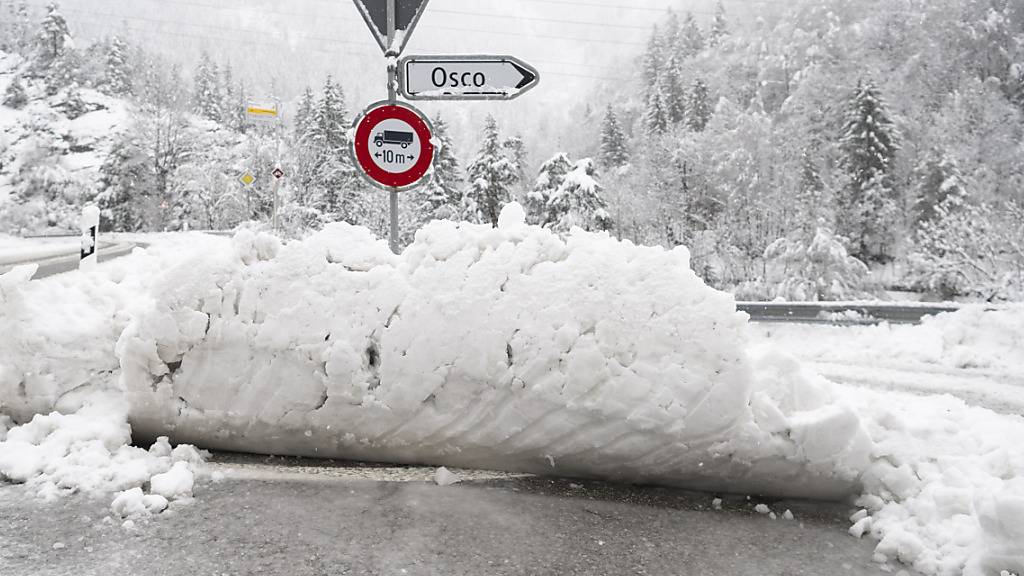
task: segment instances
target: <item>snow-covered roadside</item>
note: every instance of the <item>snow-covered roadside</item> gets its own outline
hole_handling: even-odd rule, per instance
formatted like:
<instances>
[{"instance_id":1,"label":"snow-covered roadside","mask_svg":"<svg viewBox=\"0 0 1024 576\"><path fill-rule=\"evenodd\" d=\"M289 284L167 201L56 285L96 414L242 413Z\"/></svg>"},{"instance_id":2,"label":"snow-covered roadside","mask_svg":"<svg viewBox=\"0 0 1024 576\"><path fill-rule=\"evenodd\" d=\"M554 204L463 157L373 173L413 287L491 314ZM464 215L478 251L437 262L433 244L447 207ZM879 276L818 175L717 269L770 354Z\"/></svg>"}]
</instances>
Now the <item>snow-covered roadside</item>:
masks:
<instances>
[{"instance_id":1,"label":"snow-covered roadside","mask_svg":"<svg viewBox=\"0 0 1024 576\"><path fill-rule=\"evenodd\" d=\"M232 241L196 235L194 241L137 252L99 280L9 281L0 312L17 312L20 330L0 336L0 408L24 419L53 405L70 414L84 402L62 382L88 376L86 389L126 392L136 429L224 447L490 467L673 483L714 490L820 495L863 482L863 512L854 529L880 538L879 559L901 559L929 574L1023 572L1024 554L1010 519L1019 516L1024 468L1022 419L965 406L955 400L847 390L809 374L791 357L768 348L750 349L748 327L727 296L708 289L689 270L685 250L667 252L582 234L565 243L509 214L498 229L437 223L424 231L400 258L360 229L341 225L283 247L270 237L243 232ZM90 290L105 293L94 322L70 325L76 332L62 349L45 343L60 335L60 322L32 323L50 313L46 304L62 296L85 301ZM118 508L141 510L161 503L140 490L123 496ZM991 330L983 319L957 338L966 352ZM19 396L19 382L46 393ZM96 370L109 369L120 376L95 377ZM74 341L94 352L70 351ZM29 378L42 369L49 378Z\"/></svg>"}]
</instances>

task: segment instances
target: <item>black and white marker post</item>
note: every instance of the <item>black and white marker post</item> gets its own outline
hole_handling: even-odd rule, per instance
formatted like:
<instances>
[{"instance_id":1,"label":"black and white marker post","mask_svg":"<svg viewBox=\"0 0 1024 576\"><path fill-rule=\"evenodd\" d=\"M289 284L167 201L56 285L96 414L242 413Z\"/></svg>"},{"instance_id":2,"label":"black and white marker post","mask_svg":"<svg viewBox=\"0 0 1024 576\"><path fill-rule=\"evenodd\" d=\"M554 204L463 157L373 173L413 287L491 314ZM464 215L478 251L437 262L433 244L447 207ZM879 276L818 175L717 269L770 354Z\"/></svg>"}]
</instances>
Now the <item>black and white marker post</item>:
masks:
<instances>
[{"instance_id":1,"label":"black and white marker post","mask_svg":"<svg viewBox=\"0 0 1024 576\"><path fill-rule=\"evenodd\" d=\"M95 206L90 205L83 208L81 220L81 234L80 262L79 269L84 272L89 272L94 271L98 263L98 247L97 243L100 218L100 210Z\"/></svg>"}]
</instances>

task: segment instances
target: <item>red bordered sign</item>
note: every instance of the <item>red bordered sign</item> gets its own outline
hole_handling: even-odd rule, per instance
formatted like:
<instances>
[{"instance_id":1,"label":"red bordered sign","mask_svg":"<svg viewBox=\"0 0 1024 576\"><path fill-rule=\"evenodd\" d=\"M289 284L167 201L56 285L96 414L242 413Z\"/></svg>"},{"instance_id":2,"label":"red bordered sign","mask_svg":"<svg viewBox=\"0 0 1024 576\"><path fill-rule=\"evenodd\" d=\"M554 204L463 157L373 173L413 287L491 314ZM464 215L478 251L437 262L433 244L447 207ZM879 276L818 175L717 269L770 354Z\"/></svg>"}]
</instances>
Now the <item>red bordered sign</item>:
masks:
<instances>
[{"instance_id":1,"label":"red bordered sign","mask_svg":"<svg viewBox=\"0 0 1024 576\"><path fill-rule=\"evenodd\" d=\"M369 182L382 188L404 190L414 187L425 178L431 167L434 155L432 136L433 131L428 119L420 112L407 104L387 101L370 105L355 122L355 133L353 139L353 154L356 162Z\"/></svg>"}]
</instances>

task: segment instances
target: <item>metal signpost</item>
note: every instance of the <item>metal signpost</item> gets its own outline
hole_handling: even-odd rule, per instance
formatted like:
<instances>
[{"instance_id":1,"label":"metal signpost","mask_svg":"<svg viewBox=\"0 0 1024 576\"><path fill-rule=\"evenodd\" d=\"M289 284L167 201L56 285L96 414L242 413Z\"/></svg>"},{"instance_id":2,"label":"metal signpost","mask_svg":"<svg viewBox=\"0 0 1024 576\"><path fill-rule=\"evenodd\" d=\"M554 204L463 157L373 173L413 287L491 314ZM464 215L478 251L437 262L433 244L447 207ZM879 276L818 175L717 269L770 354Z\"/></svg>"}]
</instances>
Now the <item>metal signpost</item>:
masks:
<instances>
[{"instance_id":1,"label":"metal signpost","mask_svg":"<svg viewBox=\"0 0 1024 576\"><path fill-rule=\"evenodd\" d=\"M403 96L411 100L511 100L534 88L539 82L539 72L528 64L512 56L467 55L435 55L431 56L409 56L400 60L398 68L400 89Z\"/></svg>"},{"instance_id":2,"label":"metal signpost","mask_svg":"<svg viewBox=\"0 0 1024 576\"><path fill-rule=\"evenodd\" d=\"M390 247L398 254L398 192L418 186L430 171L435 153L430 121L414 107L396 101L400 86L402 96L410 100L508 100L518 97L538 84L540 75L533 67L512 56L463 55L413 56L398 61L429 0L353 0L387 59L387 78L388 100L371 105L356 119L352 150L353 158L369 182L390 191Z\"/></svg>"}]
</instances>

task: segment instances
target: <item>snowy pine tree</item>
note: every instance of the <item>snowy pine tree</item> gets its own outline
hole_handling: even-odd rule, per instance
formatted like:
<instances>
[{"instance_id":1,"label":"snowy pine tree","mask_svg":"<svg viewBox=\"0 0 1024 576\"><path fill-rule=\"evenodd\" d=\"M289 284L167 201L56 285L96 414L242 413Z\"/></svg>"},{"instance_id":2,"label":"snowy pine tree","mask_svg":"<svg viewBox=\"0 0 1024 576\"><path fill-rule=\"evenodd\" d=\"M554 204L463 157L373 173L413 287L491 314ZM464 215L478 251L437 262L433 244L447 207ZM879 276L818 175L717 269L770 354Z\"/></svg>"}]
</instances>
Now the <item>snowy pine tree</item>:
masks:
<instances>
[{"instance_id":1,"label":"snowy pine tree","mask_svg":"<svg viewBox=\"0 0 1024 576\"><path fill-rule=\"evenodd\" d=\"M697 79L694 84L689 94L686 110L686 123L689 128L696 132L702 132L705 128L710 120L712 115L712 110L709 100L708 87L701 79Z\"/></svg>"},{"instance_id":2,"label":"snowy pine tree","mask_svg":"<svg viewBox=\"0 0 1024 576\"><path fill-rule=\"evenodd\" d=\"M873 83L861 81L847 104L846 118L842 131L840 145L843 154L841 163L849 180L840 202L840 230L852 243L852 254L862 260L884 260L890 255L895 236L894 228L898 220L895 188L892 175L896 154L899 149L895 125L890 118L878 90Z\"/></svg>"},{"instance_id":3,"label":"snowy pine tree","mask_svg":"<svg viewBox=\"0 0 1024 576\"><path fill-rule=\"evenodd\" d=\"M548 200L549 221L548 226L557 232L563 234L569 232L574 226L589 231L610 231L614 226L607 209L607 203L601 195L602 188L597 179L594 161L588 158L575 163L570 171L564 175L563 180L556 190L551 194Z\"/></svg>"},{"instance_id":4,"label":"snowy pine tree","mask_svg":"<svg viewBox=\"0 0 1024 576\"><path fill-rule=\"evenodd\" d=\"M950 196L956 196L963 200L967 198L966 183L956 161L938 149L932 149L916 171L917 186L914 195L914 216L917 225L934 219L937 215L937 208ZM950 208L961 203L954 202Z\"/></svg>"},{"instance_id":5,"label":"snowy pine tree","mask_svg":"<svg viewBox=\"0 0 1024 576\"><path fill-rule=\"evenodd\" d=\"M667 61L665 70L662 76L660 93L663 99L666 119L670 125L676 125L682 122L686 115L686 103L687 95L680 79L678 62L674 53Z\"/></svg>"},{"instance_id":6,"label":"snowy pine tree","mask_svg":"<svg viewBox=\"0 0 1024 576\"><path fill-rule=\"evenodd\" d=\"M717 47L728 34L728 25L725 13L725 9L722 0L718 0L716 3L713 20L709 34L708 42L711 47Z\"/></svg>"},{"instance_id":7,"label":"snowy pine tree","mask_svg":"<svg viewBox=\"0 0 1024 576\"><path fill-rule=\"evenodd\" d=\"M617 168L623 166L629 162L629 155L625 136L612 106L608 104L601 132L601 156L603 165L609 168Z\"/></svg>"},{"instance_id":8,"label":"snowy pine tree","mask_svg":"<svg viewBox=\"0 0 1024 576\"><path fill-rule=\"evenodd\" d=\"M301 140L305 134L309 131L316 101L312 89L307 85L299 104L294 117L294 137L296 141Z\"/></svg>"},{"instance_id":9,"label":"snowy pine tree","mask_svg":"<svg viewBox=\"0 0 1024 576\"><path fill-rule=\"evenodd\" d=\"M298 145L300 191L299 198L302 204L320 215L321 223L343 221L353 224L363 224L368 208L367 201L350 158L348 134L349 121L344 92L341 86L328 75L319 100L304 123L306 127Z\"/></svg>"},{"instance_id":10,"label":"snowy pine tree","mask_svg":"<svg viewBox=\"0 0 1024 576\"><path fill-rule=\"evenodd\" d=\"M682 25L680 35L679 50L682 57L687 58L692 57L698 54L704 49L705 41L702 33L692 13L687 12L686 16Z\"/></svg>"},{"instance_id":11,"label":"snowy pine tree","mask_svg":"<svg viewBox=\"0 0 1024 576\"><path fill-rule=\"evenodd\" d=\"M561 188L566 176L574 165L565 153L558 153L542 165L532 190L526 194L524 207L527 215L527 221L532 224L546 227L556 222L555 216L549 203L552 196Z\"/></svg>"},{"instance_id":12,"label":"snowy pine tree","mask_svg":"<svg viewBox=\"0 0 1024 576\"><path fill-rule=\"evenodd\" d=\"M510 158L507 149L502 144L496 119L489 115L485 122L483 138L479 152L467 169L469 186L465 194L466 208L471 220L478 223L489 223L495 227L498 222L498 217L503 206L512 200L512 186L518 181L521 168L514 158Z\"/></svg>"},{"instance_id":13,"label":"snowy pine tree","mask_svg":"<svg viewBox=\"0 0 1024 576\"><path fill-rule=\"evenodd\" d=\"M109 44L107 53L105 73L103 87L106 93L116 96L125 96L132 93L132 72L129 62L128 45L115 35Z\"/></svg>"},{"instance_id":14,"label":"snowy pine tree","mask_svg":"<svg viewBox=\"0 0 1024 576\"><path fill-rule=\"evenodd\" d=\"M647 134L650 136L656 136L664 134L667 130L669 125L668 114L664 95L659 87L652 91L648 97L644 118L644 122Z\"/></svg>"},{"instance_id":15,"label":"snowy pine tree","mask_svg":"<svg viewBox=\"0 0 1024 576\"><path fill-rule=\"evenodd\" d=\"M216 122L222 121L222 99L219 88L220 82L217 66L212 60L208 52L203 51L195 73L193 97L193 111L198 115L209 120Z\"/></svg>"},{"instance_id":16,"label":"snowy pine tree","mask_svg":"<svg viewBox=\"0 0 1024 576\"><path fill-rule=\"evenodd\" d=\"M402 226L407 235L407 242L415 231L433 220L461 220L463 215L460 208L462 179L459 173L459 164L455 155L447 122L438 114L433 120L433 134L436 144L432 178L428 183L415 189L407 195L408 212L410 216L408 226Z\"/></svg>"},{"instance_id":17,"label":"snowy pine tree","mask_svg":"<svg viewBox=\"0 0 1024 576\"><path fill-rule=\"evenodd\" d=\"M666 52L658 27L655 25L649 38L647 47L642 59L642 71L644 83L644 94L648 96L657 90L659 84L659 80Z\"/></svg>"},{"instance_id":18,"label":"snowy pine tree","mask_svg":"<svg viewBox=\"0 0 1024 576\"><path fill-rule=\"evenodd\" d=\"M47 13L42 22L37 37L37 51L36 64L38 69L45 70L63 53L65 48L71 41L71 34L66 20L59 10L58 4L52 1L47 8Z\"/></svg>"}]
</instances>

